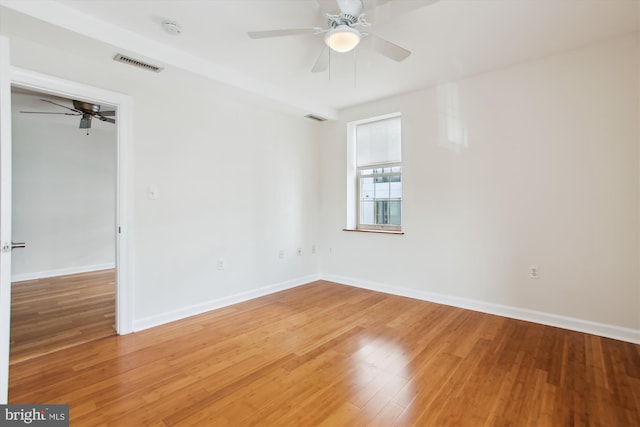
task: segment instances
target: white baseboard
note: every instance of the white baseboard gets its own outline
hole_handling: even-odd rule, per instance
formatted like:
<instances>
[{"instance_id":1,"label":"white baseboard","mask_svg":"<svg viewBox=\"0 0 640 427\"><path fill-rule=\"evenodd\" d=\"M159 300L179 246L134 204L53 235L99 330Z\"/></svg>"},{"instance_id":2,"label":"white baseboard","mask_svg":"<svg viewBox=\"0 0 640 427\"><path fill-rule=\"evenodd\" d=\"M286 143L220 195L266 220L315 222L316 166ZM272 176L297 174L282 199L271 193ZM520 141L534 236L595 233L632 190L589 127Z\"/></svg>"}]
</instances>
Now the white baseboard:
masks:
<instances>
[{"instance_id":1,"label":"white baseboard","mask_svg":"<svg viewBox=\"0 0 640 427\"><path fill-rule=\"evenodd\" d=\"M309 275L303 277L279 283L221 298L186 307L157 315L135 320L133 323L133 330L138 331L146 329L182 319L249 300L284 290L292 288L315 281L320 279L318 275Z\"/></svg>"},{"instance_id":2,"label":"white baseboard","mask_svg":"<svg viewBox=\"0 0 640 427\"><path fill-rule=\"evenodd\" d=\"M73 267L51 270L38 272L17 274L13 274L11 278L11 282L16 282L40 279L43 278L54 277L75 274L90 272L115 268L115 263L106 263L104 264L99 264Z\"/></svg>"},{"instance_id":3,"label":"white baseboard","mask_svg":"<svg viewBox=\"0 0 640 427\"><path fill-rule=\"evenodd\" d=\"M543 312L481 301L406 288L387 285L329 274L330 275L321 275L321 279L346 285L431 302L517 319L605 337L633 343L640 344L640 330L605 324Z\"/></svg>"}]
</instances>

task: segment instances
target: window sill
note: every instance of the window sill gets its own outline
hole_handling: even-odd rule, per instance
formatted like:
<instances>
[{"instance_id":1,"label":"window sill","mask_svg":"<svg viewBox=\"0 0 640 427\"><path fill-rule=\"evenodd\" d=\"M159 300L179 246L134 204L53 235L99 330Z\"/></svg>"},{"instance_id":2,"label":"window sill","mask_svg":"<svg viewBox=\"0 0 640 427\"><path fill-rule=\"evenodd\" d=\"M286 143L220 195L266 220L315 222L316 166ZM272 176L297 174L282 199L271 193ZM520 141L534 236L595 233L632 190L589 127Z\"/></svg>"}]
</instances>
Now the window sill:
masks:
<instances>
[{"instance_id":1,"label":"window sill","mask_svg":"<svg viewBox=\"0 0 640 427\"><path fill-rule=\"evenodd\" d=\"M342 230L344 231L353 232L372 233L389 234L402 235L406 234L402 231L394 230L371 229L356 229L346 228Z\"/></svg>"}]
</instances>

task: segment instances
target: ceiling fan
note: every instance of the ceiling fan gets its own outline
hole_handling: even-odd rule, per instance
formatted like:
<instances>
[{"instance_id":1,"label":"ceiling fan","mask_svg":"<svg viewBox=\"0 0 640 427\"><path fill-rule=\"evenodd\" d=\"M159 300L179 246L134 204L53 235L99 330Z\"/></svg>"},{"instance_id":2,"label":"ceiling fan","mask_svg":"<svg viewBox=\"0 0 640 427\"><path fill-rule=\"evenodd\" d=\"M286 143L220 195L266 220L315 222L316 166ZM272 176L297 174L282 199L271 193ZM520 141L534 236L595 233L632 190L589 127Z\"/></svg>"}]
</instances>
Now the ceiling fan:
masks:
<instances>
[{"instance_id":1,"label":"ceiling fan","mask_svg":"<svg viewBox=\"0 0 640 427\"><path fill-rule=\"evenodd\" d=\"M324 34L325 46L313 67L311 72L320 72L326 70L329 65L329 50L342 53L350 51L356 47L363 38L367 37L371 42L373 50L395 61L400 62L407 58L412 52L374 34L360 31L357 27L371 27L375 18L376 7L392 3L409 3L390 0L317 0L327 21L327 28L315 27L280 29L264 31L256 31L248 32L248 36L253 39L277 37L296 35L317 35ZM418 1L414 0L412 7L421 7L434 2L438 0L430 0ZM371 22L367 17L371 17Z\"/></svg>"},{"instance_id":2,"label":"ceiling fan","mask_svg":"<svg viewBox=\"0 0 640 427\"><path fill-rule=\"evenodd\" d=\"M38 114L57 114L75 116L81 116L79 127L81 129L87 129L87 135L90 128L91 128L92 118L96 118L102 121L110 123L115 123L115 119L107 116L115 116L116 111L100 111L101 106L87 102L75 100L72 101L74 109L70 107L45 99L40 100L66 109L73 112L44 112L24 111L20 111L20 113Z\"/></svg>"}]
</instances>

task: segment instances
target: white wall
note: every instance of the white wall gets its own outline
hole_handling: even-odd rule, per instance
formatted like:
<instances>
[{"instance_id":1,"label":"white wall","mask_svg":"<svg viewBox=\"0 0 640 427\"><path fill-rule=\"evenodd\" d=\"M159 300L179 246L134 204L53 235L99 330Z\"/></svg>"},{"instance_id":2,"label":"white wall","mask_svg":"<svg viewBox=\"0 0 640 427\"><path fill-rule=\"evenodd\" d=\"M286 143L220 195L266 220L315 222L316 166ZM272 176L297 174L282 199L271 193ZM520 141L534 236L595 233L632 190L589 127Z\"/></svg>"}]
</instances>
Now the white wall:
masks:
<instances>
[{"instance_id":1,"label":"white wall","mask_svg":"<svg viewBox=\"0 0 640 427\"><path fill-rule=\"evenodd\" d=\"M113 266L115 253L115 198L116 176L116 146L115 125L95 122L88 136L85 130L78 129L79 118L74 116L23 114L19 111L67 111L39 101L42 96L14 93L12 97L13 153L13 240L27 242L27 248L14 251L12 259L12 277L17 281Z\"/></svg>"},{"instance_id":2,"label":"white wall","mask_svg":"<svg viewBox=\"0 0 640 427\"><path fill-rule=\"evenodd\" d=\"M532 62L342 111L340 121L326 124L323 131L322 194L323 276L335 280L407 294L456 302L522 313L534 311L633 330L640 331L639 213L639 42L635 35ZM343 232L346 221L346 124L351 121L398 111L403 116L404 236ZM539 266L540 279L528 279L529 265Z\"/></svg>"},{"instance_id":3,"label":"white wall","mask_svg":"<svg viewBox=\"0 0 640 427\"><path fill-rule=\"evenodd\" d=\"M236 89L170 68L158 74L120 64L107 59L96 61L14 37L12 41L12 65L127 94L134 98L135 180L133 265L134 329L142 328L197 312L238 296L310 281L317 277L318 257L310 253L315 243L318 217L318 165L317 124L307 119L279 112L260 99ZM158 186L159 200L148 200L148 186ZM217 270L217 258L224 259L225 270ZM296 248L302 248L302 256L295 256ZM282 260L278 256L281 249L286 253Z\"/></svg>"}]
</instances>

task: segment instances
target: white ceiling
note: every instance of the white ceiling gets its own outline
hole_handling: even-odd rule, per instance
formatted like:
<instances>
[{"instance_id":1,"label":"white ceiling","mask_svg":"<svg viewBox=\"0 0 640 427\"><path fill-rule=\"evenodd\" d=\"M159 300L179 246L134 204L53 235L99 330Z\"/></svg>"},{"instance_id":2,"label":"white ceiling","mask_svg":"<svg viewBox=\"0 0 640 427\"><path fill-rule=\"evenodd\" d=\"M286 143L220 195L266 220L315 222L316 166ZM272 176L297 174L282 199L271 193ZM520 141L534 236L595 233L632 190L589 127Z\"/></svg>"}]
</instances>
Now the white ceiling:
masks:
<instances>
[{"instance_id":1,"label":"white ceiling","mask_svg":"<svg viewBox=\"0 0 640 427\"><path fill-rule=\"evenodd\" d=\"M393 10L382 9L370 31L412 51L412 55L402 63L397 63L361 45L351 53L332 55L330 72L314 73L310 71L323 46L322 36L309 35L253 40L247 36L247 31L319 26L323 20L317 0L127 0L92 0L28 1L0 0L2 7L2 31L60 47L61 39L67 49L74 50L74 44L98 43L153 62L186 69L259 94L306 112L335 118L339 109L373 100L506 67L638 31L640 27L640 0L442 0L430 5L433 0L393 0L391 6L409 8L410 12L390 18ZM177 21L184 32L178 36L167 34L160 24L166 20ZM112 55L96 48L95 53L105 54L104 61L111 61Z\"/></svg>"}]
</instances>

